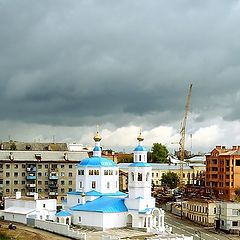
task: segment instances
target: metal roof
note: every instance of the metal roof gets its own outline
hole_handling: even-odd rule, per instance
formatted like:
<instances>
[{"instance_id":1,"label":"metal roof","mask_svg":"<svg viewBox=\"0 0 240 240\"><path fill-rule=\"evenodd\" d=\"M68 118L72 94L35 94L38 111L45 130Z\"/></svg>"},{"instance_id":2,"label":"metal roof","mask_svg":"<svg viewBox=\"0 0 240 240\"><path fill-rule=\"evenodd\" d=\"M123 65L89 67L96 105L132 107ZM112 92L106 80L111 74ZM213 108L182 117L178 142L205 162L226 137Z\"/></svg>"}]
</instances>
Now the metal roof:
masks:
<instances>
[{"instance_id":1,"label":"metal roof","mask_svg":"<svg viewBox=\"0 0 240 240\"><path fill-rule=\"evenodd\" d=\"M132 163L128 166L131 167L150 167L152 166L148 163L142 162L136 162Z\"/></svg>"},{"instance_id":2,"label":"metal roof","mask_svg":"<svg viewBox=\"0 0 240 240\"><path fill-rule=\"evenodd\" d=\"M84 203L86 204L79 204L70 208L70 210L75 211L80 211L95 212L108 213L127 212L128 210L124 202L124 199L119 198L105 197L101 197L89 202Z\"/></svg>"},{"instance_id":3,"label":"metal roof","mask_svg":"<svg viewBox=\"0 0 240 240\"><path fill-rule=\"evenodd\" d=\"M71 213L65 210L61 210L61 211L54 215L57 217L67 217L73 215Z\"/></svg>"},{"instance_id":4,"label":"metal roof","mask_svg":"<svg viewBox=\"0 0 240 240\"><path fill-rule=\"evenodd\" d=\"M10 159L9 160L10 152L13 157L13 158L12 162L19 161L27 161L25 162L32 161L30 162L38 161L36 157L36 155L41 156L41 160L39 160L39 162L50 161L61 161L72 162L70 161L78 162L87 157L88 157L88 153L87 152L59 151L16 151L0 150L0 160L5 161L9 161ZM64 157L67 152L67 160L64 159Z\"/></svg>"},{"instance_id":5,"label":"metal roof","mask_svg":"<svg viewBox=\"0 0 240 240\"><path fill-rule=\"evenodd\" d=\"M78 165L78 166L93 167L116 167L117 165L116 163L109 159L101 157L95 156L88 158L82 160Z\"/></svg>"},{"instance_id":6,"label":"metal roof","mask_svg":"<svg viewBox=\"0 0 240 240\"><path fill-rule=\"evenodd\" d=\"M146 151L145 147L144 147L140 145L139 145L133 150L136 151Z\"/></svg>"},{"instance_id":7,"label":"metal roof","mask_svg":"<svg viewBox=\"0 0 240 240\"><path fill-rule=\"evenodd\" d=\"M3 212L15 214L21 214L25 215L35 211L35 209L26 208L22 207L10 207L1 211L3 211Z\"/></svg>"}]
</instances>

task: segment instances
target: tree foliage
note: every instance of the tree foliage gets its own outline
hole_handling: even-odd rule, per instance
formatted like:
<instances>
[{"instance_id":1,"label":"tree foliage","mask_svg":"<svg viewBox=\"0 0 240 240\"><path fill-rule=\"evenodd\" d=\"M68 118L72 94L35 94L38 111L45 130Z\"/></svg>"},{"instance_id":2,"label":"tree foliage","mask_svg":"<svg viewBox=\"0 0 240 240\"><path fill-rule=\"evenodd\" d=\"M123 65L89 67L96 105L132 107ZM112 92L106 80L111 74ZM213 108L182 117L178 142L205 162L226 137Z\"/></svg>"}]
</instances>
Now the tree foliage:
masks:
<instances>
[{"instance_id":1,"label":"tree foliage","mask_svg":"<svg viewBox=\"0 0 240 240\"><path fill-rule=\"evenodd\" d=\"M166 185L170 188L172 189L177 187L179 180L179 178L177 174L173 172L169 172L165 174L163 174L161 179L162 185Z\"/></svg>"},{"instance_id":2,"label":"tree foliage","mask_svg":"<svg viewBox=\"0 0 240 240\"><path fill-rule=\"evenodd\" d=\"M168 151L166 147L167 146L165 146L160 143L154 143L152 149L151 148L152 154L152 162L159 163L168 163Z\"/></svg>"}]
</instances>

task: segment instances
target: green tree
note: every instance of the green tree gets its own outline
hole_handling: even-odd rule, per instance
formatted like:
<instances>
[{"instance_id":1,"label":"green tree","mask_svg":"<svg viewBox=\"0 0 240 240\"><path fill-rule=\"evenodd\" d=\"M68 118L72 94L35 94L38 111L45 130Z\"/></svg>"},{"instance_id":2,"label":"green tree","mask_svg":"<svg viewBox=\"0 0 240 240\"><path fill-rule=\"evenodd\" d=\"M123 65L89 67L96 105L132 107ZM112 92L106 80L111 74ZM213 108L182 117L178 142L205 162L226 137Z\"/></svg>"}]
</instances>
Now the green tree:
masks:
<instances>
[{"instance_id":1,"label":"green tree","mask_svg":"<svg viewBox=\"0 0 240 240\"><path fill-rule=\"evenodd\" d=\"M172 189L177 187L179 180L179 178L177 174L173 172L169 172L167 173L162 175L161 182L162 184L166 185Z\"/></svg>"},{"instance_id":2,"label":"green tree","mask_svg":"<svg viewBox=\"0 0 240 240\"><path fill-rule=\"evenodd\" d=\"M166 147L167 146L165 146L160 143L154 143L152 149L151 148L152 154L152 162L159 163L167 163L169 162L168 157L168 151Z\"/></svg>"}]
</instances>

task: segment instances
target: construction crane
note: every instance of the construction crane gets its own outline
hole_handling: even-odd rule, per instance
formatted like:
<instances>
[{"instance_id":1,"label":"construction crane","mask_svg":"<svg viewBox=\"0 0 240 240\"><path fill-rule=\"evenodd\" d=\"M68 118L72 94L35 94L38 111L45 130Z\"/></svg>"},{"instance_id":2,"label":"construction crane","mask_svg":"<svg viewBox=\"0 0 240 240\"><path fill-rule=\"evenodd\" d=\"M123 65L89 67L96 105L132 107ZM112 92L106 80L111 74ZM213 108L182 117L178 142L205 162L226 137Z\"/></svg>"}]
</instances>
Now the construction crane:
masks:
<instances>
[{"instance_id":1,"label":"construction crane","mask_svg":"<svg viewBox=\"0 0 240 240\"><path fill-rule=\"evenodd\" d=\"M185 111L183 121L181 122L180 133L181 137L179 142L180 148L179 147L180 153L180 163L179 180L179 186L180 190L182 189L184 185L183 176L183 166L185 155L185 141L186 129L186 125L189 109L191 96L192 94L192 84L190 84L188 93L185 107Z\"/></svg>"}]
</instances>

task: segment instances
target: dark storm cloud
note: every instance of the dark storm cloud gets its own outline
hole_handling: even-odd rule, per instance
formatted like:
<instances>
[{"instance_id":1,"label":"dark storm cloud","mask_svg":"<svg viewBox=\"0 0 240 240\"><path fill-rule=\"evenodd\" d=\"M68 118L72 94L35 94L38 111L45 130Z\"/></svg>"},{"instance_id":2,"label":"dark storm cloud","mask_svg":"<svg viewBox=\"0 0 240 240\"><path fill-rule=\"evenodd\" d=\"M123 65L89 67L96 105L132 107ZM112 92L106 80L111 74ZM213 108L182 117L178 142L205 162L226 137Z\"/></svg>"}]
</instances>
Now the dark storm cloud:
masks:
<instances>
[{"instance_id":1,"label":"dark storm cloud","mask_svg":"<svg viewBox=\"0 0 240 240\"><path fill-rule=\"evenodd\" d=\"M239 97L240 47L239 12L240 6L238 1L155 1L36 1L1 1L0 3L0 80L1 94L0 98L1 120L19 120L25 122L42 123L54 125L88 125L100 121L121 125L129 123L139 116L141 120L151 119L151 125L159 124L159 113L163 122L179 120L182 116L189 83L193 81L192 111L198 114L198 121L216 115L231 119L239 119L239 113L235 114L238 104L230 104Z\"/></svg>"}]
</instances>

